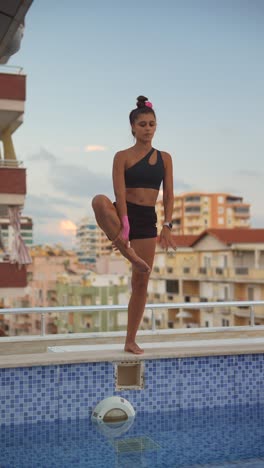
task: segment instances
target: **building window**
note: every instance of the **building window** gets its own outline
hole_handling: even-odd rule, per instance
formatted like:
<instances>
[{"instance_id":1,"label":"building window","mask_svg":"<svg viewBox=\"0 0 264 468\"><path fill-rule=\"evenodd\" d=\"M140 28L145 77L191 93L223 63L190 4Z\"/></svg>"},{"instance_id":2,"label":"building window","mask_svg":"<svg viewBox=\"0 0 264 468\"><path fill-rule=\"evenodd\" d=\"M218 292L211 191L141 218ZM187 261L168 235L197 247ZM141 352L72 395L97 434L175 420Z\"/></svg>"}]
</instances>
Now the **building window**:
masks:
<instances>
[{"instance_id":1,"label":"building window","mask_svg":"<svg viewBox=\"0 0 264 468\"><path fill-rule=\"evenodd\" d=\"M224 224L224 218L222 217L218 217L218 224Z\"/></svg>"},{"instance_id":2,"label":"building window","mask_svg":"<svg viewBox=\"0 0 264 468\"><path fill-rule=\"evenodd\" d=\"M205 327L209 327L210 325L209 326L209 321L205 321Z\"/></svg>"},{"instance_id":3,"label":"building window","mask_svg":"<svg viewBox=\"0 0 264 468\"><path fill-rule=\"evenodd\" d=\"M229 320L225 319L222 319L222 326L224 327L228 327L229 325Z\"/></svg>"},{"instance_id":4,"label":"building window","mask_svg":"<svg viewBox=\"0 0 264 468\"><path fill-rule=\"evenodd\" d=\"M185 207L185 212L192 213L200 213L200 206L189 206Z\"/></svg>"},{"instance_id":5,"label":"building window","mask_svg":"<svg viewBox=\"0 0 264 468\"><path fill-rule=\"evenodd\" d=\"M248 214L249 212L249 208L247 207L234 207L234 212L237 213Z\"/></svg>"},{"instance_id":6,"label":"building window","mask_svg":"<svg viewBox=\"0 0 264 468\"><path fill-rule=\"evenodd\" d=\"M185 202L200 202L201 199L200 196L186 196L185 198Z\"/></svg>"},{"instance_id":7,"label":"building window","mask_svg":"<svg viewBox=\"0 0 264 468\"><path fill-rule=\"evenodd\" d=\"M177 280L166 280L166 292L169 293L178 294L179 292L179 281Z\"/></svg>"}]
</instances>

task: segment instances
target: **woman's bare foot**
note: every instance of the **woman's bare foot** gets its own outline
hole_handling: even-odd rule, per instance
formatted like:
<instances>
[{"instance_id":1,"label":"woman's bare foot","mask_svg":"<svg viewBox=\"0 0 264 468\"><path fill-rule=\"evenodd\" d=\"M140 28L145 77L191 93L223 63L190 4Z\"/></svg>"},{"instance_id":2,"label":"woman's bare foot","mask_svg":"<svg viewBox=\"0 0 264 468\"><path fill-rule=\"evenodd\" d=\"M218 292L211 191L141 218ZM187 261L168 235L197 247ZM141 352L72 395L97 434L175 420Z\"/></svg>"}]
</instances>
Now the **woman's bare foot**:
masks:
<instances>
[{"instance_id":1,"label":"woman's bare foot","mask_svg":"<svg viewBox=\"0 0 264 468\"><path fill-rule=\"evenodd\" d=\"M150 273L151 270L148 264L136 254L135 250L129 246L126 246L122 238L118 235L116 239L112 241L114 246L120 251L122 255L130 261L134 267L138 269L140 272L145 273Z\"/></svg>"},{"instance_id":2,"label":"woman's bare foot","mask_svg":"<svg viewBox=\"0 0 264 468\"><path fill-rule=\"evenodd\" d=\"M124 349L127 353L128 352L135 354L143 354L144 352L144 350L138 346L135 342L127 342Z\"/></svg>"}]
</instances>

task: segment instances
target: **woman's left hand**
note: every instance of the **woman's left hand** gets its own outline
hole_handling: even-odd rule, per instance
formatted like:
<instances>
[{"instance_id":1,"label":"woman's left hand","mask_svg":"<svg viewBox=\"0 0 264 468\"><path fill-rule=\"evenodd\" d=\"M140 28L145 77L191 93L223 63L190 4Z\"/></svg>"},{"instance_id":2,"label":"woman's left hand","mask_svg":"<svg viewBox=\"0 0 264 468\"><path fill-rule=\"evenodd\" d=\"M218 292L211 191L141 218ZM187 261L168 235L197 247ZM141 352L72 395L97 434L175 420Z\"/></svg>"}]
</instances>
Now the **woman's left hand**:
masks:
<instances>
[{"instance_id":1,"label":"woman's left hand","mask_svg":"<svg viewBox=\"0 0 264 468\"><path fill-rule=\"evenodd\" d=\"M172 235L171 231L167 226L163 226L163 227L160 233L160 243L162 248L165 248L166 252L170 246L172 248L175 250L176 250L176 246L172 237Z\"/></svg>"}]
</instances>

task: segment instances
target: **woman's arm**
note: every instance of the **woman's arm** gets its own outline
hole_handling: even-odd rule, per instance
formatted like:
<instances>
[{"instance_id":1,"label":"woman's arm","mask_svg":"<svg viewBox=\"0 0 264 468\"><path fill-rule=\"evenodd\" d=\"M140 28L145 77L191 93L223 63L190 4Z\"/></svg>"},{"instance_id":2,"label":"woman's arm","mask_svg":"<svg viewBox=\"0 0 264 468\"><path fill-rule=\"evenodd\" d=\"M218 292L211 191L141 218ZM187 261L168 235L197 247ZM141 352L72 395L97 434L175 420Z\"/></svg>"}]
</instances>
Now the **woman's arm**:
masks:
<instances>
[{"instance_id":1,"label":"woman's arm","mask_svg":"<svg viewBox=\"0 0 264 468\"><path fill-rule=\"evenodd\" d=\"M163 194L164 216L164 223L168 223L168 224L172 222L172 217L174 200L173 185L173 172L172 159L169 153L163 153L163 157L165 172L163 182ZM171 230L167 225L163 225L160 235L161 241L161 246L167 250L169 246L175 248L171 234Z\"/></svg>"},{"instance_id":2,"label":"woman's arm","mask_svg":"<svg viewBox=\"0 0 264 468\"><path fill-rule=\"evenodd\" d=\"M125 161L124 152L119 152L114 156L112 175L113 181L113 185L116 201L116 207L119 218L121 222L122 228L122 232L121 234L124 240L128 242L129 234L130 229L127 214L126 195L125 180L124 176L125 168Z\"/></svg>"}]
</instances>

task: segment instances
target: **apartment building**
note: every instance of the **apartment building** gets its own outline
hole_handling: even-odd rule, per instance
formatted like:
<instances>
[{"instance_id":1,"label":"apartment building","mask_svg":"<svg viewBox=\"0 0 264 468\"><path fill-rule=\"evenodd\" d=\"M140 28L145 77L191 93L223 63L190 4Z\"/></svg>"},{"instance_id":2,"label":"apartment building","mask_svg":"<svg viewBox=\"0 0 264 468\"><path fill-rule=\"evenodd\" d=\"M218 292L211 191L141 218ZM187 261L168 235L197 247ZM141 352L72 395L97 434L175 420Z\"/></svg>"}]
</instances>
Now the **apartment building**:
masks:
<instances>
[{"instance_id":1,"label":"apartment building","mask_svg":"<svg viewBox=\"0 0 264 468\"><path fill-rule=\"evenodd\" d=\"M173 233L176 235L197 235L206 229L212 228L221 229L226 228L230 229L237 228L250 228L250 204L244 203L243 198L225 193L212 193L190 192L177 195L175 194L172 220L173 224ZM164 221L164 209L161 199L157 204L158 229L160 230Z\"/></svg>"},{"instance_id":2,"label":"apartment building","mask_svg":"<svg viewBox=\"0 0 264 468\"><path fill-rule=\"evenodd\" d=\"M242 305L238 307L221 307L221 302L230 301L264 300L264 229L210 229L197 236L174 236L178 251L166 253L157 246L157 251L148 291L148 302L160 303L169 302L185 303L206 302L219 302L219 307L210 309L184 308L180 309L160 310L156 317L158 327L207 327L242 325L250 324L250 308ZM255 308L256 324L264 324L264 308L259 306ZM149 323L149 317L145 317L145 322Z\"/></svg>"},{"instance_id":3,"label":"apartment building","mask_svg":"<svg viewBox=\"0 0 264 468\"><path fill-rule=\"evenodd\" d=\"M86 271L85 267L79 263L75 252L66 250L60 246L39 245L30 249L32 259L32 263L27 268L27 286L20 296L11 297L6 300L6 307L16 307L20 308L27 307L31 308L38 307L51 307L61 305L58 301L57 292L57 282L77 284L81 283L83 275ZM40 318L40 314L24 314L11 316L6 314L2 321L10 336L24 334L39 334L41 326ZM47 333L52 333L54 329L54 318L52 313L47 316L46 329Z\"/></svg>"},{"instance_id":4,"label":"apartment building","mask_svg":"<svg viewBox=\"0 0 264 468\"><path fill-rule=\"evenodd\" d=\"M7 239L0 238L0 308L5 307L9 299L23 294L27 286L27 276L25 264L30 260L23 240L20 236L20 214L25 202L26 190L26 171L22 162L17 160L12 137L14 133L23 122L23 118L26 98L26 77L19 68L3 66L0 71L0 219L8 217L14 226L16 233L16 240L15 249L12 249L10 256L5 253ZM0 21L1 28L0 41L0 64L6 64L11 56L19 50L25 24L25 16L32 3L32 0L15 0L11 2L1 2ZM2 337L9 331L2 325L5 321L5 317L0 315L0 333Z\"/></svg>"},{"instance_id":5,"label":"apartment building","mask_svg":"<svg viewBox=\"0 0 264 468\"><path fill-rule=\"evenodd\" d=\"M77 252L78 258L80 262L91 266L96 264L96 259L102 255L107 254L112 250L111 243L102 230L98 226L94 217L85 217L81 219L77 225L76 237L77 239Z\"/></svg>"},{"instance_id":6,"label":"apartment building","mask_svg":"<svg viewBox=\"0 0 264 468\"><path fill-rule=\"evenodd\" d=\"M69 283L57 282L57 299L60 304L66 306L116 305L120 304L123 305L128 303L129 297L128 277L123 275L109 274L100 275L91 271L84 275L82 282L78 284ZM76 332L95 332L125 330L127 322L127 310L121 310L101 311L99 310L95 312L89 312L85 311L66 314L66 318L61 317L61 321L58 325L58 333L67 331Z\"/></svg>"},{"instance_id":7,"label":"apartment building","mask_svg":"<svg viewBox=\"0 0 264 468\"><path fill-rule=\"evenodd\" d=\"M12 213L23 208L26 195L26 170L23 166L22 162L17 160L12 139L12 135L21 124L23 117L25 101L26 79L25 75L17 74L0 73L0 214L1 220L8 218L11 223ZM25 267L18 268L16 264L10 262L4 251L4 245L0 245L0 305L4 308L4 303L7 297L21 294L21 288L25 288L27 284ZM4 221L4 227L4 231L6 226Z\"/></svg>"}]
</instances>

